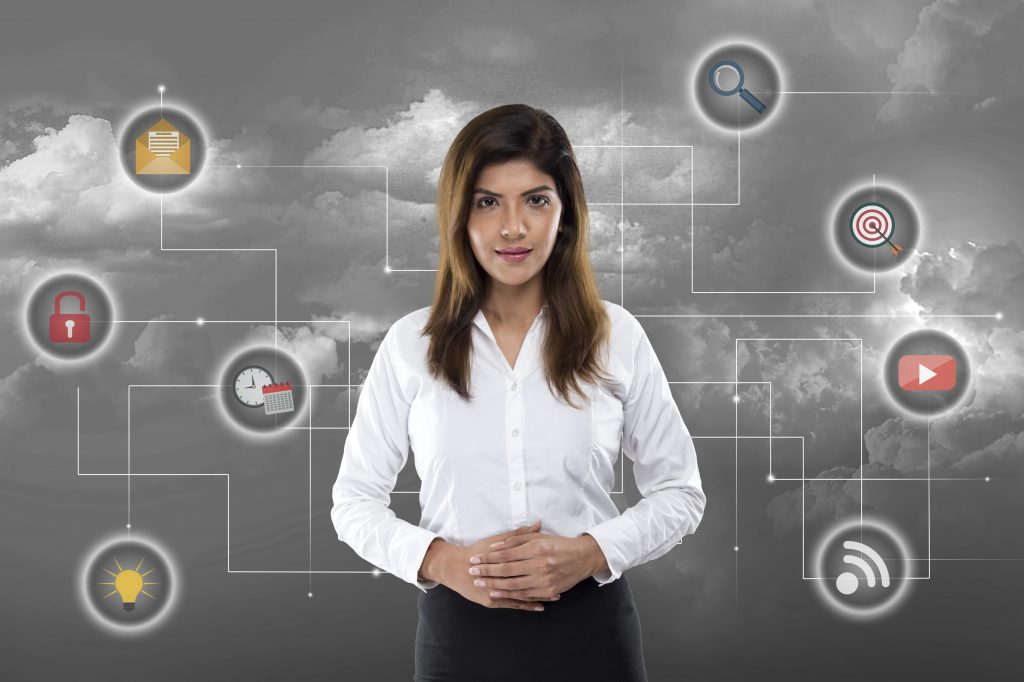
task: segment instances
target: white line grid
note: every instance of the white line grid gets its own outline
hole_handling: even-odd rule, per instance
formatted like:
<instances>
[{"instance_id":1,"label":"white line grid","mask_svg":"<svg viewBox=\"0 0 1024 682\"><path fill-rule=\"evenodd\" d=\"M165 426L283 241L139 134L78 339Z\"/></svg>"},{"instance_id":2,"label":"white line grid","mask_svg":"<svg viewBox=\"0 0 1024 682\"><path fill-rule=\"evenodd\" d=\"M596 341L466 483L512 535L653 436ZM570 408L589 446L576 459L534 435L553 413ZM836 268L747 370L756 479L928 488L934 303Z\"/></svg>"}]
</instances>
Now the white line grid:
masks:
<instances>
[{"instance_id":1,"label":"white line grid","mask_svg":"<svg viewBox=\"0 0 1024 682\"><path fill-rule=\"evenodd\" d=\"M619 206L620 258L620 301L624 308L624 220L626 206L690 207L691 294L877 294L877 275L872 272L872 289L859 291L721 291L697 290L695 284L695 213L698 206L740 206L742 193L742 136L739 128L736 134L736 202L695 202L695 150L693 145L627 145L625 140L624 77L624 57L620 61L620 145L576 145L577 148L602 148L619 149L620 173L619 202L593 202L590 206ZM801 485L801 546L804 580L815 579L806 575L806 488L809 481L846 481L858 479L806 478L805 436L799 435L773 435L772 383L768 381L739 381L739 342L807 341L858 342L860 357L860 511L862 524L864 511L863 340L859 338L735 338L735 373L733 381L668 381L670 385L695 384L732 384L734 403L734 435L691 435L692 440L730 439L734 441L736 586L738 608L739 558L738 472L740 440L768 440L769 458L768 481L799 481ZM76 473L80 476L126 476L128 481L128 514L126 528L131 536L131 480L133 476L183 476L222 477L226 480L227 515L226 522L227 572L243 574L307 574L310 598L312 595L312 574L381 574L382 570L313 570L312 521L312 464L313 432L319 430L349 430L352 423L352 389L362 385L351 384L351 322L347 320L280 320L278 306L278 250L274 248L169 248L164 245L164 198L159 197L160 217L160 250L187 252L273 252L274 268L274 320L111 320L123 324L274 324L274 348L278 347L280 325L346 324L348 328L347 355L348 384L309 384L309 388L345 388L348 396L348 426L318 425L313 424L314 390L309 391L310 401L307 425L286 428L308 431L308 542L307 570L234 569L231 565L231 478L229 473L146 473L132 471L132 437L131 410L133 389L214 388L220 385L202 384L149 385L133 384L128 385L128 460L126 472L94 473L81 471L81 424L80 387L76 389ZM676 148L690 149L690 202L626 202L624 188L624 149ZM712 314L637 314L636 317L689 318L856 318L875 319L984 318L1001 319L1001 313L960 315L933 314L893 315L879 314L762 314L758 313ZM740 385L768 385L768 431L766 435L740 436L738 427L739 389ZM437 272L436 268L392 268L390 263L390 170L388 165L236 165L210 168L307 169L375 169L384 171L385 272ZM801 475L799 479L773 477L772 443L777 439L799 439L801 444ZM932 558L931 531L931 480L986 481L990 478L931 478L930 419L926 423L927 457L927 476L923 478L870 479L866 480L927 481L928 575L911 579L930 579ZM923 94L919 93L881 93L830 91L790 91L785 94ZM619 490L612 490L610 494L624 494L624 455L619 449ZM947 561L1020 560L1024 559L985 559L951 558ZM391 491L396 494L418 494L418 491ZM162 108L164 87L159 87Z\"/></svg>"},{"instance_id":2,"label":"white line grid","mask_svg":"<svg viewBox=\"0 0 1024 682\"><path fill-rule=\"evenodd\" d=\"M859 480L860 524L864 523L864 481L926 481L927 507L926 511L927 527L927 559L928 573L924 576L903 576L905 580L931 579L932 543L931 484L933 480L988 481L989 477L965 477L933 479L931 475L931 459L930 440L931 418L926 418L926 477L874 478L864 478L863 366L863 339L855 337L825 338L748 337L735 339L736 359L736 385L753 382L739 382L738 346L740 342L803 342L820 341L843 342L857 341L859 357L859 403L860 423L858 433L860 459L858 468L859 478L807 478L806 467L805 441L803 436L779 436L769 433L769 481L786 481L799 480L801 484L801 560L803 580L822 580L827 578L819 576L807 576L806 571L807 562L806 547L806 489L809 482L846 481ZM777 438L799 438L801 442L801 479L774 478L772 471L771 442ZM735 472L736 530L736 547L738 547L738 475L739 469L738 450L739 440L745 438L738 433L738 392L736 392ZM769 384L769 425L773 423L771 404L771 382L764 382ZM738 559L737 555L737 588L738 592ZM909 558L908 562L916 562L917 558Z\"/></svg>"}]
</instances>

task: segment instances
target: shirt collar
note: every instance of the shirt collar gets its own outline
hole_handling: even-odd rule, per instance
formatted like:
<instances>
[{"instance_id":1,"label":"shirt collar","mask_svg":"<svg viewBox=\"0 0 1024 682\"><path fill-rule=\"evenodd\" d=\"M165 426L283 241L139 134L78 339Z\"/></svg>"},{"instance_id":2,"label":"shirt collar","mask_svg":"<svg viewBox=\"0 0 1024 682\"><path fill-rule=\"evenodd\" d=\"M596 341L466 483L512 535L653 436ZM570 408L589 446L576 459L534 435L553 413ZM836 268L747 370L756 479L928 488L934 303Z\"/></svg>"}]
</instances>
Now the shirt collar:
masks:
<instances>
[{"instance_id":1,"label":"shirt collar","mask_svg":"<svg viewBox=\"0 0 1024 682\"><path fill-rule=\"evenodd\" d=\"M496 340L484 314L481 309L478 309L473 321L476 326L478 327L493 340L496 342ZM542 306L533 324L535 327L545 315L549 305L545 303ZM531 325L531 331L533 328Z\"/></svg>"}]
</instances>

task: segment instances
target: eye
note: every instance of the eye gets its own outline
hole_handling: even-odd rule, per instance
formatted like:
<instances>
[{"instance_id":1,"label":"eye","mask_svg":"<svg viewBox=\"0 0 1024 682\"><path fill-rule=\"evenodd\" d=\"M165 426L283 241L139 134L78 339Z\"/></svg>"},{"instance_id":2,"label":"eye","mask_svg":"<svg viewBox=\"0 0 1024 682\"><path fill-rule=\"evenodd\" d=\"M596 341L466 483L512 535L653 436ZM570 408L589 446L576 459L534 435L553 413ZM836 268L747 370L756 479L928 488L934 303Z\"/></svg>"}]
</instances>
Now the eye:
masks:
<instances>
[{"instance_id":1,"label":"eye","mask_svg":"<svg viewBox=\"0 0 1024 682\"><path fill-rule=\"evenodd\" d=\"M484 204L484 202L495 202L495 197L485 196L477 201L476 206L480 208L489 207L494 205L493 203L489 204Z\"/></svg>"},{"instance_id":2,"label":"eye","mask_svg":"<svg viewBox=\"0 0 1024 682\"><path fill-rule=\"evenodd\" d=\"M542 195L533 195L528 198L528 203L533 206L546 206L550 204L550 200L546 197ZM535 202L534 200L540 200L539 202Z\"/></svg>"}]
</instances>

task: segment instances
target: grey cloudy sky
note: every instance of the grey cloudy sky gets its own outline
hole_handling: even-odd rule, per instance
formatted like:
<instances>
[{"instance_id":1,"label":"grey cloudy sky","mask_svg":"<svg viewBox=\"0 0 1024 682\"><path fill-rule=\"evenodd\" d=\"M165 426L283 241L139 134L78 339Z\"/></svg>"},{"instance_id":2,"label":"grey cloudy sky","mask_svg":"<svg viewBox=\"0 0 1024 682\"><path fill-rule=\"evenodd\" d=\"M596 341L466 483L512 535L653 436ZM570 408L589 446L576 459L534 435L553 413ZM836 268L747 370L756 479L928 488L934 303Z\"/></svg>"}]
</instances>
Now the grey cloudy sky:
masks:
<instances>
[{"instance_id":1,"label":"grey cloudy sky","mask_svg":"<svg viewBox=\"0 0 1024 682\"><path fill-rule=\"evenodd\" d=\"M592 203L688 203L733 203L737 196L737 139L709 129L687 99L691 69L709 46L742 35L768 48L782 62L789 91L870 91L882 94L793 94L771 127L742 139L742 200L737 206L626 206L620 213L616 205L593 207L592 253L604 296L638 314L704 315L686 318L641 318L671 381L771 381L771 421L763 386L742 389L740 434L805 437L807 476L857 480L808 482L803 516L799 482L767 482L767 442L703 439L697 447L709 503L701 529L670 554L629 574L641 614L651 678L1008 679L1024 669L1018 653L999 643L1021 636L1022 450L1024 443L1024 311L1022 79L1024 4L1018 0L937 1L485 2L362 3L7 3L0 29L0 496L0 668L8 679L96 678L131 669L142 679L410 678L416 590L387 576L227 574L224 478L134 478L132 524L171 547L183 571L184 599L170 624L130 648L89 626L73 598L74 571L89 546L126 523L128 487L124 478L75 476L75 387L82 394L82 471L124 472L128 453L128 384L211 384L227 354L249 341L273 339L273 262L266 253L160 251L159 202L124 178L116 154L117 133L132 111L155 101L155 85L166 83L168 101L196 112L210 136L208 167L193 187L164 201L165 247L279 249L278 317L288 320L343 319L352 322L351 367L346 324L284 325L281 339L319 383L359 383L386 328L399 317L430 302L433 273L384 272L386 199L392 268L433 268L437 250L432 201L437 170L454 134L474 113L517 100L547 109L563 122L575 145L693 145L688 148L625 149L578 149ZM362 570L368 567L337 541L327 515L345 431L302 432L271 444L238 440L201 389L132 390L132 471L231 473L231 569L309 570L310 506L313 570ZM861 436L866 479L926 476L925 419L901 415L883 393L879 367L898 336L924 326L954 334L970 354L975 383L962 406L930 423L931 475L946 480L930 484L932 579L919 581L901 611L877 625L850 625L824 609L801 576L801 518L810 536L860 507ZM840 265L826 241L829 211L846 190L874 176L903 188L917 201L924 229L919 252L901 271L879 276L874 294L692 293L740 291L870 291L871 278ZM91 364L67 369L40 358L22 339L22 305L37 280L67 268L95 273L114 293L123 320L107 353ZM878 481L864 485L864 506L899 526L922 559L928 548L928 484L918 481ZM674 389L693 434L733 436L732 386L688 384ZM347 426L350 397L342 388L316 392L314 424ZM389 197L381 169L235 169L235 165L387 165ZM863 344L863 433L859 342L734 342L738 338L856 338ZM799 451L777 439L772 457L780 471L799 472ZM416 496L396 495L398 513L417 521ZM1000 313L1003 319L882 317ZM252 324L173 324L198 317ZM415 490L415 473L407 469L398 489ZM637 499L628 469L623 504Z\"/></svg>"}]
</instances>

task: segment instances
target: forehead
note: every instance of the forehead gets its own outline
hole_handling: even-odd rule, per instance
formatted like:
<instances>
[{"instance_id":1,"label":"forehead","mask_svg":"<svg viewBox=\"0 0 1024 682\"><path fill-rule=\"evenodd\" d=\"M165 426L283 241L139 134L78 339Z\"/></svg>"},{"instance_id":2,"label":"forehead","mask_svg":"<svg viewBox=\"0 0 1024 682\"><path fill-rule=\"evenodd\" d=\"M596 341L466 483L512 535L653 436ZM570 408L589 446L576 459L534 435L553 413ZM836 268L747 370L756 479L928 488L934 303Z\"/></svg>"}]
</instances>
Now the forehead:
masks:
<instances>
[{"instance_id":1,"label":"forehead","mask_svg":"<svg viewBox=\"0 0 1024 682\"><path fill-rule=\"evenodd\" d=\"M551 176L541 171L531 160L512 160L488 165L481 170L477 179L476 186L500 192L504 188L510 190L519 189L523 190L546 184L554 188L556 183Z\"/></svg>"}]
</instances>

